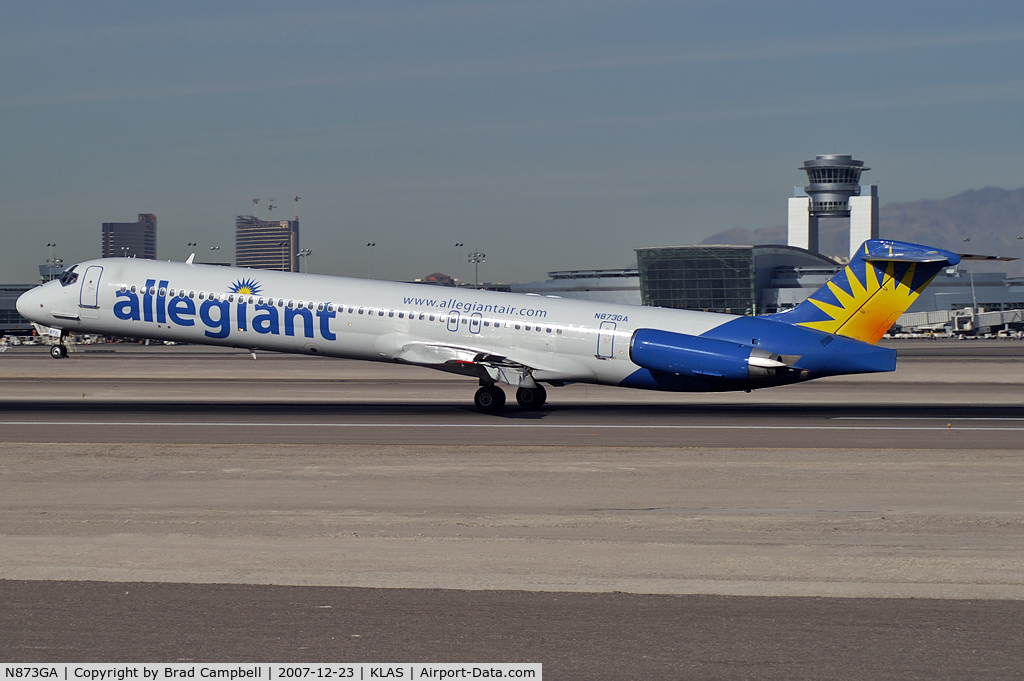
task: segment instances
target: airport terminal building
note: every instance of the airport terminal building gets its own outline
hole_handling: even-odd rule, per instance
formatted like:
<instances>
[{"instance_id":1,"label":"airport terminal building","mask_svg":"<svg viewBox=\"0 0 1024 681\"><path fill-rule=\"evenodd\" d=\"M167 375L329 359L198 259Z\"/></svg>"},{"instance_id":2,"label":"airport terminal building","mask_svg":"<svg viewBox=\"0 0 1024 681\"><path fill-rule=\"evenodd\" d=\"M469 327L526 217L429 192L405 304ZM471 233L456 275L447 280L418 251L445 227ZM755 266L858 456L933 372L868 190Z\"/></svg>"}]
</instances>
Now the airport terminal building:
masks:
<instances>
[{"instance_id":1,"label":"airport terminal building","mask_svg":"<svg viewBox=\"0 0 1024 681\"><path fill-rule=\"evenodd\" d=\"M636 249L641 296L643 305L744 315L757 315L771 313L798 303L815 289L803 292L789 291L790 287L800 287L796 271L827 273L823 281L836 272L838 264L825 256L803 249L781 245L739 246L734 245L697 245Z\"/></svg>"}]
</instances>

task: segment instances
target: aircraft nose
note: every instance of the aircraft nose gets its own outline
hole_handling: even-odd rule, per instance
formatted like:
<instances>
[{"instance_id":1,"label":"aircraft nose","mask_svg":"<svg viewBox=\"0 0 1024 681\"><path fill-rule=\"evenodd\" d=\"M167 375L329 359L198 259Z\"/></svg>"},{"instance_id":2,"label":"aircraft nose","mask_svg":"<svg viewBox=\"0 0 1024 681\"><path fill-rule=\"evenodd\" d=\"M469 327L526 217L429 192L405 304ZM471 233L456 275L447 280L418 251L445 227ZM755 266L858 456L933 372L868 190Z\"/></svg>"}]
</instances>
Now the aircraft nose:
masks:
<instances>
[{"instance_id":1,"label":"aircraft nose","mask_svg":"<svg viewBox=\"0 0 1024 681\"><path fill-rule=\"evenodd\" d=\"M21 316L32 321L37 321L44 310L44 305L42 300L41 287L38 286L22 294L16 301L16 309Z\"/></svg>"}]
</instances>

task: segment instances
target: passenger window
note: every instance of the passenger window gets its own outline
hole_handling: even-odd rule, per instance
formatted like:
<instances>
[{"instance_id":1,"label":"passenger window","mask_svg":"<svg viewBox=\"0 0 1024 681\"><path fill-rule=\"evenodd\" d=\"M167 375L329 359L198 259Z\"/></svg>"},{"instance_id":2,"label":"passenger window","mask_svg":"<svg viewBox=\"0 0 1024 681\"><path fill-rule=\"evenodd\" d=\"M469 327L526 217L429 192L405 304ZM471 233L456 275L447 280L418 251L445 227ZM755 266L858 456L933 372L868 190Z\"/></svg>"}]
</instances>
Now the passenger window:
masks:
<instances>
[{"instance_id":1,"label":"passenger window","mask_svg":"<svg viewBox=\"0 0 1024 681\"><path fill-rule=\"evenodd\" d=\"M389 317L393 317L395 316L395 312L393 310L389 310L388 315Z\"/></svg>"},{"instance_id":2,"label":"passenger window","mask_svg":"<svg viewBox=\"0 0 1024 681\"><path fill-rule=\"evenodd\" d=\"M430 314L429 317L429 321L433 322L435 320L435 316L434 314Z\"/></svg>"},{"instance_id":3,"label":"passenger window","mask_svg":"<svg viewBox=\"0 0 1024 681\"><path fill-rule=\"evenodd\" d=\"M349 306L348 308L348 312L349 314L353 314L355 309L354 306Z\"/></svg>"},{"instance_id":4,"label":"passenger window","mask_svg":"<svg viewBox=\"0 0 1024 681\"><path fill-rule=\"evenodd\" d=\"M248 304L252 305L253 304L255 303L255 297L253 296L249 296L248 299Z\"/></svg>"},{"instance_id":5,"label":"passenger window","mask_svg":"<svg viewBox=\"0 0 1024 681\"><path fill-rule=\"evenodd\" d=\"M463 317L461 321L462 321L462 324L467 324L469 320L468 317Z\"/></svg>"},{"instance_id":6,"label":"passenger window","mask_svg":"<svg viewBox=\"0 0 1024 681\"><path fill-rule=\"evenodd\" d=\"M285 303L284 299L278 299L277 301L277 305L280 309L280 307L284 307Z\"/></svg>"},{"instance_id":7,"label":"passenger window","mask_svg":"<svg viewBox=\"0 0 1024 681\"><path fill-rule=\"evenodd\" d=\"M314 310L314 304L311 300L311 302L308 302L306 307L310 310Z\"/></svg>"},{"instance_id":8,"label":"passenger window","mask_svg":"<svg viewBox=\"0 0 1024 681\"><path fill-rule=\"evenodd\" d=\"M133 284L130 288L130 290L133 294L137 292L137 287L134 285Z\"/></svg>"},{"instance_id":9,"label":"passenger window","mask_svg":"<svg viewBox=\"0 0 1024 681\"><path fill-rule=\"evenodd\" d=\"M360 314L360 315L364 314L364 308L362 307L361 306L358 310L358 314Z\"/></svg>"},{"instance_id":10,"label":"passenger window","mask_svg":"<svg viewBox=\"0 0 1024 681\"><path fill-rule=\"evenodd\" d=\"M191 290L188 292L188 296L190 299L194 299L195 297L195 293L197 293L193 290Z\"/></svg>"},{"instance_id":11,"label":"passenger window","mask_svg":"<svg viewBox=\"0 0 1024 681\"><path fill-rule=\"evenodd\" d=\"M520 330L520 324L515 324L515 327L513 327L517 330Z\"/></svg>"},{"instance_id":12,"label":"passenger window","mask_svg":"<svg viewBox=\"0 0 1024 681\"><path fill-rule=\"evenodd\" d=\"M490 326L490 322L489 320L485 320L483 323L483 324L485 327L489 327Z\"/></svg>"},{"instance_id":13,"label":"passenger window","mask_svg":"<svg viewBox=\"0 0 1024 681\"><path fill-rule=\"evenodd\" d=\"M265 304L265 300L263 297L259 297L257 303L261 306Z\"/></svg>"},{"instance_id":14,"label":"passenger window","mask_svg":"<svg viewBox=\"0 0 1024 681\"><path fill-rule=\"evenodd\" d=\"M405 315L405 313L403 312L399 312L398 316L400 319L404 319Z\"/></svg>"},{"instance_id":15,"label":"passenger window","mask_svg":"<svg viewBox=\"0 0 1024 681\"><path fill-rule=\"evenodd\" d=\"M560 334L562 333L562 329L561 328L557 328L556 330L556 334Z\"/></svg>"},{"instance_id":16,"label":"passenger window","mask_svg":"<svg viewBox=\"0 0 1024 681\"><path fill-rule=\"evenodd\" d=\"M316 308L318 312L322 312L325 308L325 305L322 303L318 303Z\"/></svg>"},{"instance_id":17,"label":"passenger window","mask_svg":"<svg viewBox=\"0 0 1024 681\"><path fill-rule=\"evenodd\" d=\"M287 306L289 309L293 309L295 306L294 300L290 300L287 302Z\"/></svg>"},{"instance_id":18,"label":"passenger window","mask_svg":"<svg viewBox=\"0 0 1024 681\"><path fill-rule=\"evenodd\" d=\"M120 292L126 292L127 288L127 285L122 284L119 288Z\"/></svg>"},{"instance_id":19,"label":"passenger window","mask_svg":"<svg viewBox=\"0 0 1024 681\"><path fill-rule=\"evenodd\" d=\"M205 296L205 292L201 291L199 291L198 294L198 299L200 300L204 300Z\"/></svg>"},{"instance_id":20,"label":"passenger window","mask_svg":"<svg viewBox=\"0 0 1024 681\"><path fill-rule=\"evenodd\" d=\"M378 316L384 316L385 312L382 308L378 312Z\"/></svg>"},{"instance_id":21,"label":"passenger window","mask_svg":"<svg viewBox=\"0 0 1024 681\"><path fill-rule=\"evenodd\" d=\"M156 294L156 288L154 287L150 287L149 291L149 295L152 296Z\"/></svg>"},{"instance_id":22,"label":"passenger window","mask_svg":"<svg viewBox=\"0 0 1024 681\"><path fill-rule=\"evenodd\" d=\"M426 314L421 312L420 314L419 312L419 320L421 321L425 319L426 315Z\"/></svg>"},{"instance_id":23,"label":"passenger window","mask_svg":"<svg viewBox=\"0 0 1024 681\"><path fill-rule=\"evenodd\" d=\"M530 331L531 329L531 325L525 325L525 329L526 331Z\"/></svg>"}]
</instances>

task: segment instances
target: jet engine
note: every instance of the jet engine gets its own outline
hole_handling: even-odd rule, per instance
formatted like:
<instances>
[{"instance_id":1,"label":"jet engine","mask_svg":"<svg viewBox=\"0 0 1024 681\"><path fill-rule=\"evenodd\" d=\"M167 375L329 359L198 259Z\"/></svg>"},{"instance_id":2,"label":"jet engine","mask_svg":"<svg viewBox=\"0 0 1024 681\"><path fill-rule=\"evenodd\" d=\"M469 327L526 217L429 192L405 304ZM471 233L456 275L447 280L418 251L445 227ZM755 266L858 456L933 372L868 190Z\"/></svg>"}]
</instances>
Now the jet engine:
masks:
<instances>
[{"instance_id":1,"label":"jet engine","mask_svg":"<svg viewBox=\"0 0 1024 681\"><path fill-rule=\"evenodd\" d=\"M780 355L749 345L652 329L639 329L634 332L630 347L630 358L636 364L651 371L677 375L722 379L726 381L747 381L751 379L770 379L790 371Z\"/></svg>"}]
</instances>

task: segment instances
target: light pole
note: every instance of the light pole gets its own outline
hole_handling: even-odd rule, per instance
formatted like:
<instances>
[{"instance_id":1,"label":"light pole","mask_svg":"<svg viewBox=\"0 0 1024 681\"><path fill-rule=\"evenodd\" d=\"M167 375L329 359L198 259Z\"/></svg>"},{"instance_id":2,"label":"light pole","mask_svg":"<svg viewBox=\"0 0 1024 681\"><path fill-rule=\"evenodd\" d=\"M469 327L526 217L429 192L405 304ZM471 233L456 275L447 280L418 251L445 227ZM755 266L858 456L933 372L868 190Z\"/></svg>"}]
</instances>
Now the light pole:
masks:
<instances>
[{"instance_id":1,"label":"light pole","mask_svg":"<svg viewBox=\"0 0 1024 681\"><path fill-rule=\"evenodd\" d=\"M302 248L296 255L297 257L302 258L301 263L300 272L308 272L308 264L307 260L308 256L312 254L311 249L307 248Z\"/></svg>"},{"instance_id":2,"label":"light pole","mask_svg":"<svg viewBox=\"0 0 1024 681\"><path fill-rule=\"evenodd\" d=\"M49 277L48 282L54 278L54 273L56 262L56 260L53 249L58 245L55 243L49 243L49 241L46 245L50 250L50 254L47 262L49 270Z\"/></svg>"},{"instance_id":3,"label":"light pole","mask_svg":"<svg viewBox=\"0 0 1024 681\"><path fill-rule=\"evenodd\" d=\"M973 307L972 308L972 321L974 316L978 312L977 307L978 307L973 274L973 270L969 270L969 275L971 284L972 300ZM970 237L964 237L962 242L969 242L971 241Z\"/></svg>"},{"instance_id":4,"label":"light pole","mask_svg":"<svg viewBox=\"0 0 1024 681\"><path fill-rule=\"evenodd\" d=\"M281 256L282 260L281 267L281 271L292 271L289 265L286 269L286 261L287 253L291 250L287 247L291 244L288 240L283 240L278 243L281 248Z\"/></svg>"},{"instance_id":5,"label":"light pole","mask_svg":"<svg viewBox=\"0 0 1024 681\"><path fill-rule=\"evenodd\" d=\"M366 273L367 271L366 277L367 279L371 278L369 271L371 268L369 264L370 258L369 256L363 261L366 265ZM368 242L366 245L367 247L372 249L376 246L376 242ZM368 254L373 252L372 251L368 252Z\"/></svg>"},{"instance_id":6,"label":"light pole","mask_svg":"<svg viewBox=\"0 0 1024 681\"><path fill-rule=\"evenodd\" d=\"M478 267L480 263L485 262L485 255L477 250L475 250L468 255L468 263L474 264L475 270L474 288L478 288L479 284Z\"/></svg>"},{"instance_id":7,"label":"light pole","mask_svg":"<svg viewBox=\"0 0 1024 681\"><path fill-rule=\"evenodd\" d=\"M456 266L455 270L452 274L452 282L454 286L458 287L458 278L457 274L460 251L458 250L465 246L463 242L455 242L455 248L457 249Z\"/></svg>"},{"instance_id":8,"label":"light pole","mask_svg":"<svg viewBox=\"0 0 1024 681\"><path fill-rule=\"evenodd\" d=\"M128 258L129 256L130 251L130 247L126 246L122 246L121 248L123 256L123 257Z\"/></svg>"}]
</instances>

